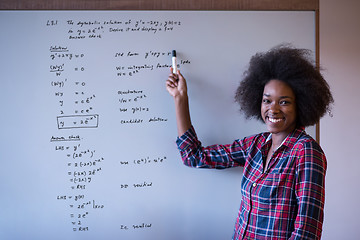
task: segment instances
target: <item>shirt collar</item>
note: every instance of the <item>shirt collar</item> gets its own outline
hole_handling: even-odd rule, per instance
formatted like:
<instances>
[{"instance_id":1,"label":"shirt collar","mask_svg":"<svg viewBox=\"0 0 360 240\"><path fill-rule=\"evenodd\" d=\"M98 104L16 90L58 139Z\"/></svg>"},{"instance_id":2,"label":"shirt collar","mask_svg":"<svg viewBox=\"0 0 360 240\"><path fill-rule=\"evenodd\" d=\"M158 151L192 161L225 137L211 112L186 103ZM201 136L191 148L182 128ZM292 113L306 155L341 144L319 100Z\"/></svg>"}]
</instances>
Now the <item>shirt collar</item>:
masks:
<instances>
[{"instance_id":1,"label":"shirt collar","mask_svg":"<svg viewBox=\"0 0 360 240\"><path fill-rule=\"evenodd\" d=\"M285 147L292 148L295 144L297 140L301 135L305 134L305 127L298 127L285 138L278 148L279 148L284 145ZM272 138L272 134L270 133L267 138L265 142L265 145L269 143L269 142Z\"/></svg>"}]
</instances>

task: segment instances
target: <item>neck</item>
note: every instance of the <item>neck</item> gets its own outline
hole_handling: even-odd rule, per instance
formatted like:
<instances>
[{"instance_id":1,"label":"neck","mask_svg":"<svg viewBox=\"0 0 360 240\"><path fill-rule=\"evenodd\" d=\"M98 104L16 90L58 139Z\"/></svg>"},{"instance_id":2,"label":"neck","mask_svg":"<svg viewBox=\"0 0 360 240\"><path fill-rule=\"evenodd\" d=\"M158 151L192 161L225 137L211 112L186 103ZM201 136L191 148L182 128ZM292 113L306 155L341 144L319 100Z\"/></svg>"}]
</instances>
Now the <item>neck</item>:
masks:
<instances>
[{"instance_id":1,"label":"neck","mask_svg":"<svg viewBox=\"0 0 360 240\"><path fill-rule=\"evenodd\" d=\"M294 125L286 131L283 131L272 133L272 145L273 149L277 149L282 143L287 136L296 129L296 126Z\"/></svg>"},{"instance_id":2,"label":"neck","mask_svg":"<svg viewBox=\"0 0 360 240\"><path fill-rule=\"evenodd\" d=\"M273 132L272 137L272 146L273 150L275 150L281 145L284 140L288 135L288 133L274 134Z\"/></svg>"}]
</instances>

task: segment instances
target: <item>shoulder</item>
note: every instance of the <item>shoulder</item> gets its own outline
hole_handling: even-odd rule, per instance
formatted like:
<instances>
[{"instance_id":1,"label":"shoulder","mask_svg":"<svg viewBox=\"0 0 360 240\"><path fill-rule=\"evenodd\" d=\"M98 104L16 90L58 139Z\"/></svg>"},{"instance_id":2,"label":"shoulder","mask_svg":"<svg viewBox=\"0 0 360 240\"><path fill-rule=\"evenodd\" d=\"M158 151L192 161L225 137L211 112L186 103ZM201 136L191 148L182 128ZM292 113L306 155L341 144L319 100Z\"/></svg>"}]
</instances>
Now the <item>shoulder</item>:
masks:
<instances>
[{"instance_id":1,"label":"shoulder","mask_svg":"<svg viewBox=\"0 0 360 240\"><path fill-rule=\"evenodd\" d=\"M297 156L296 158L297 164L296 164L298 168L300 168L323 169L320 171L325 171L327 167L327 162L324 151L322 149L318 142L316 141L310 136L303 131L303 133L299 136L292 149L292 153Z\"/></svg>"},{"instance_id":2,"label":"shoulder","mask_svg":"<svg viewBox=\"0 0 360 240\"><path fill-rule=\"evenodd\" d=\"M303 132L303 133L299 135L299 136L296 141L293 148L296 151L300 151L304 152L304 154L314 153L315 155L316 151L318 154L324 155L324 153L321 147L317 141L315 140L309 135L304 131Z\"/></svg>"},{"instance_id":3,"label":"shoulder","mask_svg":"<svg viewBox=\"0 0 360 240\"><path fill-rule=\"evenodd\" d=\"M308 134L306 132L304 127L300 127L296 129L290 134L289 134L287 138L285 139L284 144L287 148L296 153L301 151L315 149L321 152L323 152L319 144Z\"/></svg>"}]
</instances>

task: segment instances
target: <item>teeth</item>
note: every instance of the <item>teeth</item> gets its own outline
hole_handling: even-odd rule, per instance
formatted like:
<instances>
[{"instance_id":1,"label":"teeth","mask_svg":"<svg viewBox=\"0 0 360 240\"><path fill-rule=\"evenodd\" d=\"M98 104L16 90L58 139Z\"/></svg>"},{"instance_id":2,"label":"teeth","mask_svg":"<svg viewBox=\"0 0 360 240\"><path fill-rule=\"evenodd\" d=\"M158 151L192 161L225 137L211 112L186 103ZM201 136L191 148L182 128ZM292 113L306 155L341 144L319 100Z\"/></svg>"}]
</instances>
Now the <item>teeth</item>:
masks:
<instances>
[{"instance_id":1,"label":"teeth","mask_svg":"<svg viewBox=\"0 0 360 240\"><path fill-rule=\"evenodd\" d=\"M278 123L278 122L282 121L282 119L268 118L270 122L274 123Z\"/></svg>"}]
</instances>

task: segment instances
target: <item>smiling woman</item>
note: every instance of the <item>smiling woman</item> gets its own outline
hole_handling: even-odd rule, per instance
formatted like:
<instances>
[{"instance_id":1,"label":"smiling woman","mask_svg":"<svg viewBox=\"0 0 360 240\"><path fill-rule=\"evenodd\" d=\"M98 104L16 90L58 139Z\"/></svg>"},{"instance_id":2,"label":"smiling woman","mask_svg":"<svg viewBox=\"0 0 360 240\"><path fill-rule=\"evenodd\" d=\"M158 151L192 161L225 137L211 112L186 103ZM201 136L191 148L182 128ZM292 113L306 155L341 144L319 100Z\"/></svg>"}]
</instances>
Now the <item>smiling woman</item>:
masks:
<instances>
[{"instance_id":1,"label":"smiling woman","mask_svg":"<svg viewBox=\"0 0 360 240\"><path fill-rule=\"evenodd\" d=\"M297 114L297 126L302 126L307 127L315 124L326 112L330 112L331 103L333 103L333 98L328 84L320 73L315 67L311 59L311 51L304 49L297 49L287 45L280 45L267 52L262 53L258 53L251 58L249 66L236 92L235 99L239 104L241 110L247 118L255 118L261 120L262 118L260 109L263 96L263 91L266 84L271 80L276 79L286 83L290 86L294 93L296 98Z\"/></svg>"},{"instance_id":2,"label":"smiling woman","mask_svg":"<svg viewBox=\"0 0 360 240\"><path fill-rule=\"evenodd\" d=\"M249 118L256 118L265 122L268 132L262 133L236 140L230 144L220 144L204 147L198 139L194 128L191 122L188 101L186 80L180 72L170 74L166 83L166 87L170 95L174 97L178 132L177 144L184 164L191 167L221 169L239 166L243 167L243 179L241 185L242 198L239 212L234 229L233 239L321 239L325 196L325 176L327 165L325 154L315 140L304 131L305 127L314 124L328 111L333 100L328 84L309 59L310 52L303 49L297 49L286 46L279 46L265 53L259 53L252 57L247 71L237 90L235 98L244 114Z\"/></svg>"},{"instance_id":3,"label":"smiling woman","mask_svg":"<svg viewBox=\"0 0 360 240\"><path fill-rule=\"evenodd\" d=\"M275 80L271 80L265 85L264 90L263 98L261 106L261 112L262 118L266 125L269 132L272 133L273 145L276 141L275 147L277 148L281 143L286 136L295 129L296 125L296 101L294 92L288 84L279 80L273 79Z\"/></svg>"},{"instance_id":4,"label":"smiling woman","mask_svg":"<svg viewBox=\"0 0 360 240\"><path fill-rule=\"evenodd\" d=\"M266 125L268 130L272 135L272 144L266 159L263 164L266 170L271 159L272 155L279 147L288 134L295 130L296 126L296 104L295 95L293 91L290 86L286 83L275 79L271 80L265 85L264 90L263 98L261 106L261 112L262 118Z\"/></svg>"}]
</instances>

